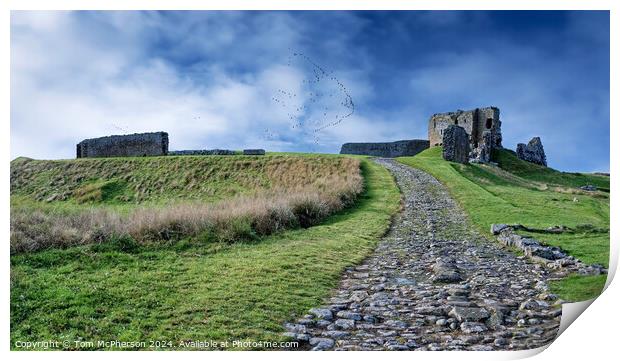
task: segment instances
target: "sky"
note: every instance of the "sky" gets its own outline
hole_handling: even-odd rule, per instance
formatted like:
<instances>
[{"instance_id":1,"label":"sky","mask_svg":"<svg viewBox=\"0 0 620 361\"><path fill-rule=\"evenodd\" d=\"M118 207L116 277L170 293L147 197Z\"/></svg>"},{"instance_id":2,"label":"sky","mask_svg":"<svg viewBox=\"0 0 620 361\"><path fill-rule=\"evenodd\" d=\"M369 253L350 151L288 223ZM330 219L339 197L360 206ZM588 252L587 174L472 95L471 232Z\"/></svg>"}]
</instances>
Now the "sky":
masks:
<instances>
[{"instance_id":1,"label":"sky","mask_svg":"<svg viewBox=\"0 0 620 361\"><path fill-rule=\"evenodd\" d=\"M541 136L550 167L567 171L609 171L610 143L609 90L609 13L588 11L307 11L258 11L236 12L205 11L41 12L15 11L11 12L11 159L21 156L43 159L75 158L75 144L84 139L108 135L156 131L168 131L171 150L264 148L269 151L303 151L337 153L343 142L390 141L405 139L427 139L427 119L435 113L489 106L500 107L504 148L515 149L518 143L527 143L533 136Z\"/></svg>"}]
</instances>

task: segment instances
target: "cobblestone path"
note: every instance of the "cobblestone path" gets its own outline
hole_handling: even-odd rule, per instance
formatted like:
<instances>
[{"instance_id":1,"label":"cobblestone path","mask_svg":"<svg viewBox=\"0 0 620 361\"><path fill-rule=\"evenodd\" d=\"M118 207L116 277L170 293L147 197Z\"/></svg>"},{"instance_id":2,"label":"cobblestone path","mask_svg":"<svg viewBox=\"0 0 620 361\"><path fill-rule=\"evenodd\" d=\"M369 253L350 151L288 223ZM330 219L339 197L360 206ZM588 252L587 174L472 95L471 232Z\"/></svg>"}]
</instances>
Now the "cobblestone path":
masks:
<instances>
[{"instance_id":1,"label":"cobblestone path","mask_svg":"<svg viewBox=\"0 0 620 361\"><path fill-rule=\"evenodd\" d=\"M390 231L383 237L374 253L360 265L346 271L338 288L322 307L310 310L307 315L293 323L286 323L287 335L301 341L299 347L320 350L506 350L535 348L550 342L556 336L562 310L554 304L555 296L547 291L547 279L552 275L541 265L535 264L502 247L494 241L485 239L468 225L465 214L450 196L446 188L429 174L388 159L375 159L392 172L403 194L404 209L394 220Z\"/></svg>"}]
</instances>

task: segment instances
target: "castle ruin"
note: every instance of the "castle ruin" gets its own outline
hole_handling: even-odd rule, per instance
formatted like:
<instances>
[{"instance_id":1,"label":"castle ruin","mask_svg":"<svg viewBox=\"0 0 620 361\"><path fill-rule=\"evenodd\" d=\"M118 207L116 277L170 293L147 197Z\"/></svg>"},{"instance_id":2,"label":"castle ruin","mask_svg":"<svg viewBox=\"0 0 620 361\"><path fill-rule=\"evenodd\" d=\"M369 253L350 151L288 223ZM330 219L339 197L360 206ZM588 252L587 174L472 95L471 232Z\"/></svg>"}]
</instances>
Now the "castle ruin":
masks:
<instances>
[{"instance_id":1,"label":"castle ruin","mask_svg":"<svg viewBox=\"0 0 620 361\"><path fill-rule=\"evenodd\" d=\"M546 167L547 165L546 157L542 143L540 137L534 137L527 143L529 144L519 143L517 146L516 153L518 158L522 160L537 164Z\"/></svg>"},{"instance_id":2,"label":"castle ruin","mask_svg":"<svg viewBox=\"0 0 620 361\"><path fill-rule=\"evenodd\" d=\"M86 139L77 144L76 148L77 158L108 157L154 156L168 155L168 133L164 132L154 132L152 133L144 133L125 135L115 135L90 139Z\"/></svg>"},{"instance_id":3,"label":"castle ruin","mask_svg":"<svg viewBox=\"0 0 620 361\"><path fill-rule=\"evenodd\" d=\"M428 124L428 137L430 142L430 146L443 146L444 131L451 125L455 125L463 128L469 137L470 158L484 162L490 161L491 149L502 148L501 122L499 118L500 114L499 108L495 107L485 107L466 111L460 110L454 112L440 113L432 115Z\"/></svg>"},{"instance_id":4,"label":"castle ruin","mask_svg":"<svg viewBox=\"0 0 620 361\"><path fill-rule=\"evenodd\" d=\"M456 126L462 128L468 139L467 149L453 149L460 155L465 151L467 158L475 162L487 163L491 161L492 150L502 148L501 122L499 118L500 112L497 107L484 107L467 111L459 110L454 112L440 113L432 115L428 124L428 140L408 140L385 143L344 143L339 154L351 154L387 157L413 156L430 147L437 146L444 146L445 131L451 126ZM458 142L448 145L451 149L455 147L464 147L460 137L453 137L451 132L447 139L453 142L458 138ZM464 158L459 155L459 159Z\"/></svg>"},{"instance_id":5,"label":"castle ruin","mask_svg":"<svg viewBox=\"0 0 620 361\"><path fill-rule=\"evenodd\" d=\"M490 163L493 150L502 148L502 139L499 107L485 107L466 111L458 110L454 112L438 113L431 116L428 123L428 140L417 139L374 143L344 143L339 154L366 155L380 157L392 157L413 156L432 146L443 146L443 159L463 163L473 162ZM125 135L116 135L82 140L76 147L76 158L111 157L162 156L169 155L233 155L237 152L230 150L198 150L168 151L169 138L167 132L154 132ZM546 157L539 137L535 137L527 145L519 143L516 154L519 158L526 161L546 166ZM244 149L242 155L265 155L265 149Z\"/></svg>"}]
</instances>

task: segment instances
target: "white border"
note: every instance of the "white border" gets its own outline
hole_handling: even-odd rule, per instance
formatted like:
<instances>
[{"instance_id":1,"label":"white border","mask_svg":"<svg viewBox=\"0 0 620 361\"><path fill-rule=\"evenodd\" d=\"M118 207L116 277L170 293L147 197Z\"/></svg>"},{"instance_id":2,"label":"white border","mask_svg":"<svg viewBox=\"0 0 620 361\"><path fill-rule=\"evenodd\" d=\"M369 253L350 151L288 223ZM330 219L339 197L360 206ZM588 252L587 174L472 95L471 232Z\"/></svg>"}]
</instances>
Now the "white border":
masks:
<instances>
[{"instance_id":1,"label":"white border","mask_svg":"<svg viewBox=\"0 0 620 361\"><path fill-rule=\"evenodd\" d=\"M498 1L494 0L472 0L468 1L452 0L417 0L413 1L399 0L299 0L232 0L222 1L204 0L200 1L192 0L135 0L131 1L109 0L92 0L88 1L74 0L56 0L52 1L38 0L24 0L20 1L8 0L8 9L30 10L46 10L59 9L65 10L78 9L83 10L147 9L158 9L163 10L174 9L219 10L272 10L276 9L295 10L478 10L569 10L573 9L588 10L607 10L613 8L613 1L607 0L567 0L559 1L523 0L519 1L511 0Z\"/></svg>"},{"instance_id":2,"label":"white border","mask_svg":"<svg viewBox=\"0 0 620 361\"><path fill-rule=\"evenodd\" d=\"M257 1L247 0L211 1L185 0L173 1L158 0L108 1L100 0L14 1L3 1L0 22L3 55L1 61L4 84L1 89L2 130L0 134L0 144L5 160L2 164L2 200L5 205L2 209L2 226L5 231L5 247L1 248L2 256L6 263L1 274L3 311L0 319L4 327L2 350L8 354L10 325L9 314L10 267L8 247L9 220L10 100L10 19L10 10L30 10L103 9L107 10L156 9L266 10L273 9L308 10L526 10L611 10L611 80L610 99L618 99L618 73L615 65L619 63L618 44L620 31L618 11L618 1L538 0L471 0L433 0L404 1L392 0L285 0ZM615 281L586 311L585 315L576 320L548 349L536 357L549 360L589 358L606 359L614 352L617 328L620 318L616 309L620 291ZM316 358L316 353L300 353L276 352L189 352L172 354L159 352L92 352L86 355L82 353L52 352L41 353L31 352L12 352L7 356L17 359L27 359L39 356L52 359L71 359L87 357L97 359L112 357L161 359L179 356L192 359L250 357L284 359L296 358L305 359ZM321 357L367 359L386 356L399 359L451 359L456 358L468 360L515 359L530 356L539 352L539 350L514 352L433 352L393 353L378 355L370 352L356 353L322 353ZM619 129L616 122L610 122L611 149L610 170L612 174L611 189L618 189L616 158L620 151L616 142ZM611 253L609 287L618 264L618 231L616 225L611 224ZM611 192L611 219L617 219L618 209L617 197ZM618 105L610 102L610 119L618 119Z\"/></svg>"}]
</instances>

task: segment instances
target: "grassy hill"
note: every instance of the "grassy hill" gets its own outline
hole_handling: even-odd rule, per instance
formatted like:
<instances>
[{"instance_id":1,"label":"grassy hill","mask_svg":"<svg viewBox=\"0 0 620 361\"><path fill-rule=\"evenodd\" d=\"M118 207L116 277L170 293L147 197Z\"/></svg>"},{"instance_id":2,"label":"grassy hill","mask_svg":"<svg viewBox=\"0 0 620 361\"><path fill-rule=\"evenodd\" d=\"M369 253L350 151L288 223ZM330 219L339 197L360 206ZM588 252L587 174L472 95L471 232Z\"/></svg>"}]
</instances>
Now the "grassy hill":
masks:
<instances>
[{"instance_id":1,"label":"grassy hill","mask_svg":"<svg viewBox=\"0 0 620 361\"><path fill-rule=\"evenodd\" d=\"M63 340L173 340L175 348L179 340L258 340L281 341L282 323L300 316L319 303L335 288L345 267L358 263L372 251L381 235L387 230L392 216L400 207L400 194L389 171L364 159L297 155L288 157L276 156L257 159L244 157L219 159L212 157L174 159L129 159L126 170L132 173L122 195L139 194L139 187L130 179L163 184L157 177L144 175L154 172L165 178L166 169L151 166L168 162L178 165L177 178L190 173L201 177L210 170L212 180L220 177L212 166L218 162L230 176L244 178L240 163L261 164L250 171L261 180L252 193L259 194L279 182L288 191L295 190L291 185L303 180L308 184L331 189L362 171L364 186L355 203L308 228L289 229L241 241L225 242L198 236L189 236L166 242L148 242L133 244L115 242L93 243L63 248L55 247L34 252L19 252L11 255L11 341ZM97 182L104 182L123 174L105 165L106 161L122 164L121 159L42 162L15 166L32 167L31 184L12 187L16 207L30 212L35 205L44 206L46 213L67 213L97 210L132 213L133 209L166 209L169 202L193 198L193 193L174 187L175 197L156 192L138 202L133 198L130 206L124 207L121 199L104 197L80 204L74 197L75 189L81 188L88 177L65 186L67 199L48 202L33 200L50 194L54 189L46 189L43 179L52 179L62 169L97 163L111 172L106 176L94 166L89 174ZM213 205L220 205L228 200L222 195L203 192L203 200L218 199ZM181 164L186 161L204 164L198 173ZM223 182L219 186L227 196L231 188ZM49 175L36 175L45 168ZM204 187L212 185L205 180Z\"/></svg>"},{"instance_id":2,"label":"grassy hill","mask_svg":"<svg viewBox=\"0 0 620 361\"><path fill-rule=\"evenodd\" d=\"M448 187L451 193L466 211L474 225L484 234L489 235L490 225L494 223L518 223L534 228L544 228L556 225L565 225L576 231L553 235L535 234L536 238L549 244L558 246L587 263L596 263L608 266L609 252L609 177L587 174L565 173L519 160L512 152L503 150L495 154L499 167L477 164L465 165L444 161L441 156L441 147L436 147L427 150L413 157L405 157L397 159L403 163L427 171ZM566 300L578 300L593 297L600 293L605 281L606 276L572 277L552 285ZM576 187L588 184L596 185L601 191L593 192L585 192Z\"/></svg>"},{"instance_id":3,"label":"grassy hill","mask_svg":"<svg viewBox=\"0 0 620 361\"><path fill-rule=\"evenodd\" d=\"M322 301L337 284L344 269L369 255L400 205L400 193L388 170L361 157L348 157L292 154L260 157L227 156L88 159L57 161L39 161L21 158L11 162L11 341L60 340L199 340L281 340L282 322L298 317ZM501 168L443 162L439 148L432 148L414 157L399 158L401 162L425 170L446 184L483 234L488 234L490 223L519 223L536 228L562 224L577 230L569 234L536 236L549 243L558 245L586 262L607 264L609 249L609 177L563 173L519 161L509 151L497 154ZM562 297L571 301L598 295L606 277L572 277L552 285ZM604 191L588 193L574 187L592 183Z\"/></svg>"},{"instance_id":4,"label":"grassy hill","mask_svg":"<svg viewBox=\"0 0 620 361\"><path fill-rule=\"evenodd\" d=\"M208 240L212 239L230 241L245 240L287 229L310 226L351 204L364 187L358 159L343 157L307 156L273 156L259 157L237 156L178 156L171 157L89 159L42 161L21 158L11 162L11 251L16 252L89 243L119 242L124 244L171 241L190 236Z\"/></svg>"},{"instance_id":5,"label":"grassy hill","mask_svg":"<svg viewBox=\"0 0 620 361\"><path fill-rule=\"evenodd\" d=\"M188 200L198 200L204 202L212 202L238 195L246 195L270 189L287 189L308 186L327 187L334 178L355 177L357 172L351 169L351 158L310 155L291 157L280 155L263 156L187 156L112 158L88 158L68 160L34 160L26 158L18 158L11 162L11 196L14 201L35 201L52 203L67 202L73 209L77 204L130 206L140 204L163 204Z\"/></svg>"},{"instance_id":6,"label":"grassy hill","mask_svg":"<svg viewBox=\"0 0 620 361\"><path fill-rule=\"evenodd\" d=\"M500 167L514 175L518 176L533 182L537 182L554 186L578 187L589 184L594 185L600 190L609 193L610 177L596 174L560 172L554 169L523 161L517 158L516 154L507 150L495 151L494 156Z\"/></svg>"}]
</instances>

